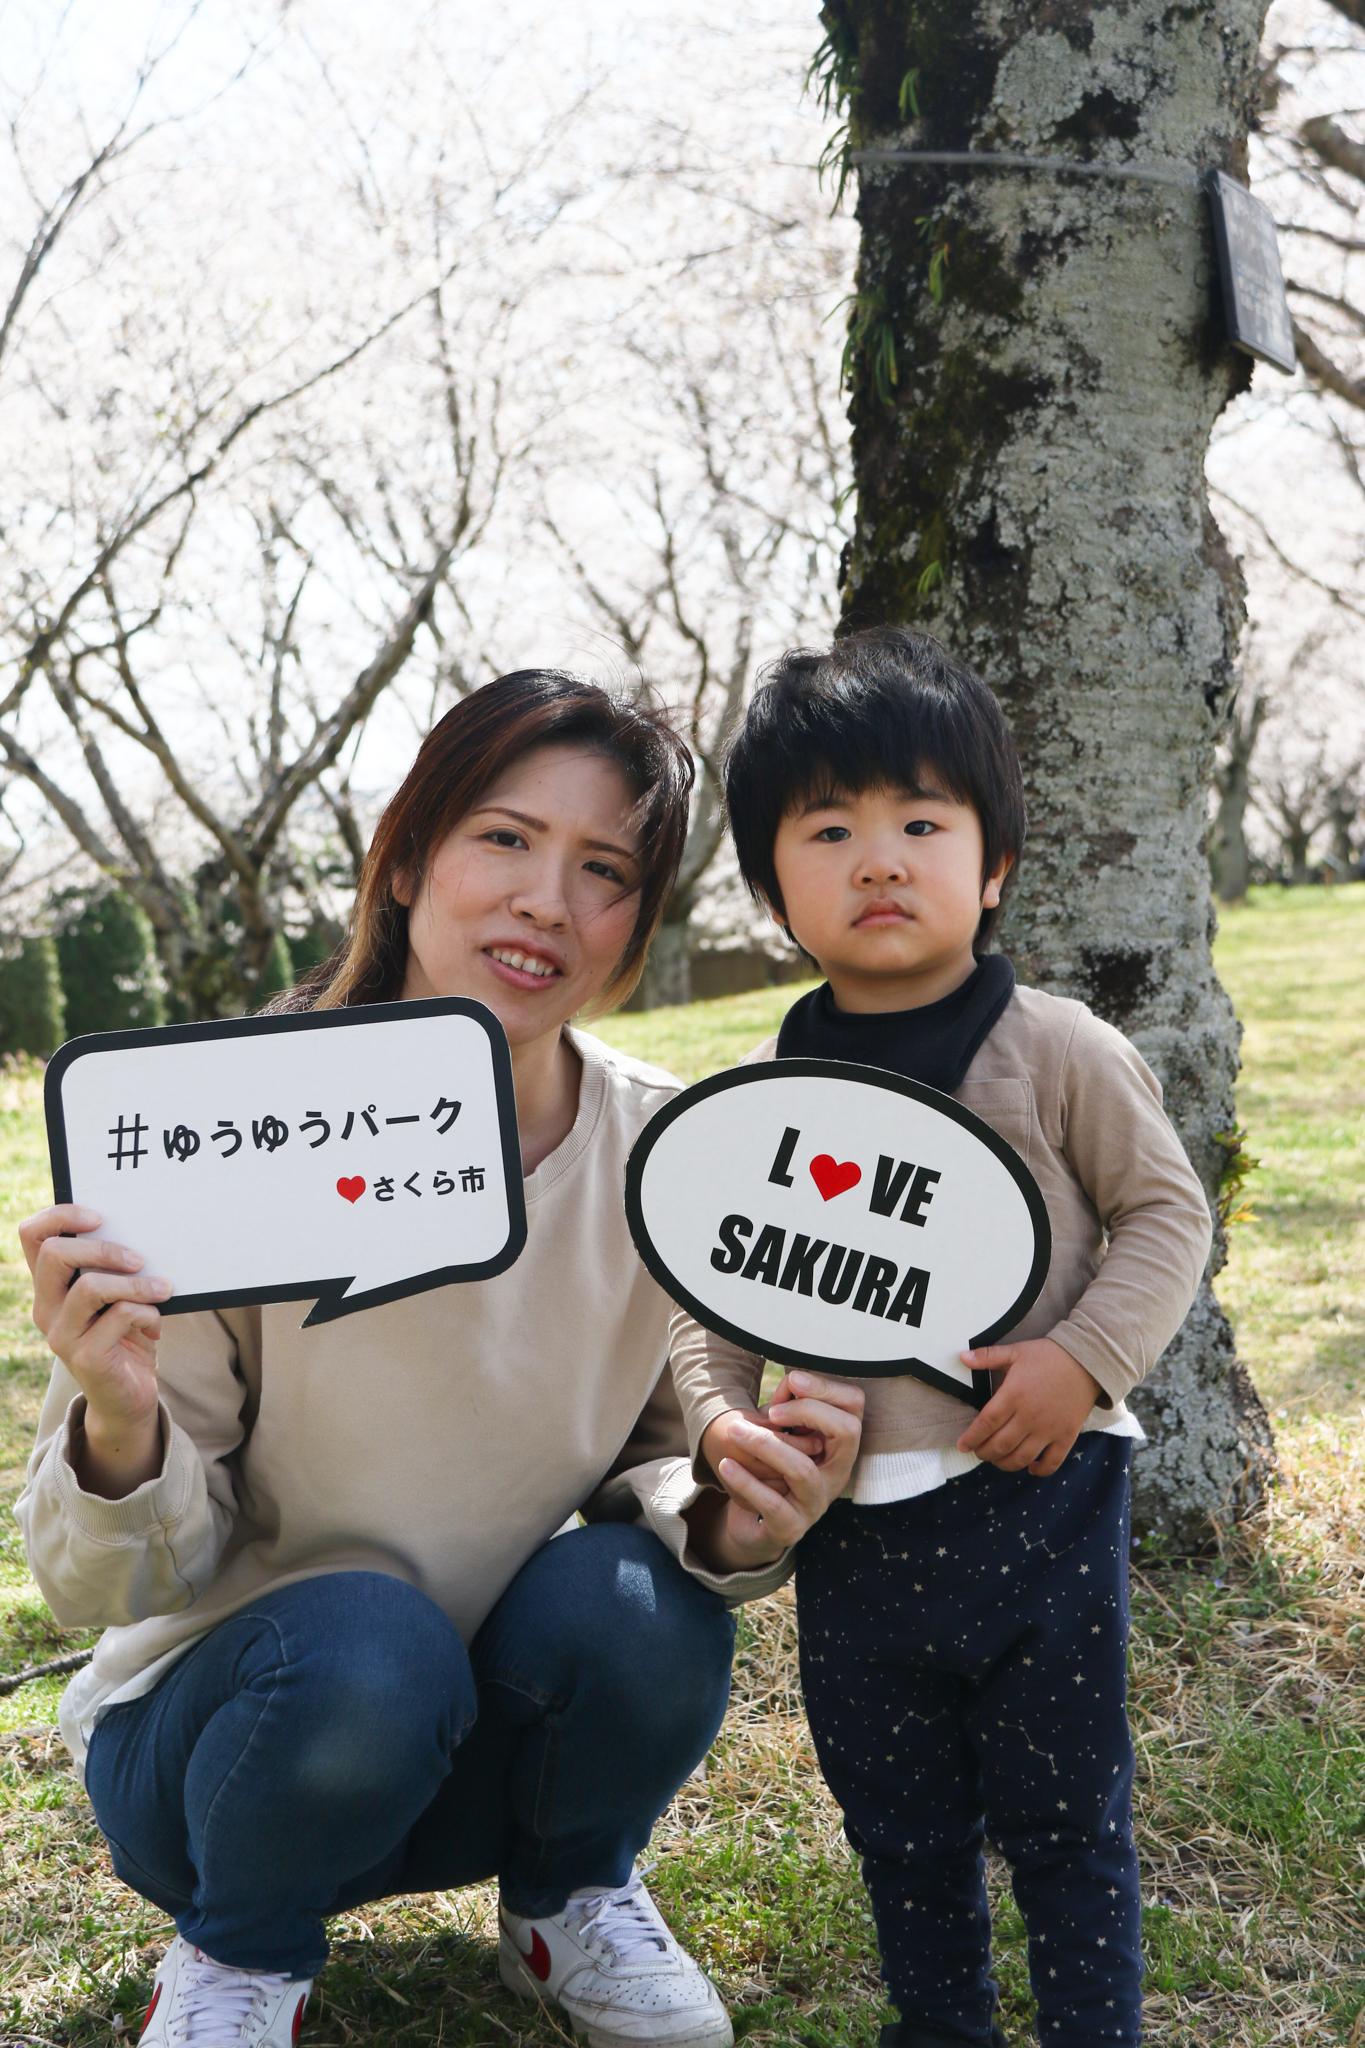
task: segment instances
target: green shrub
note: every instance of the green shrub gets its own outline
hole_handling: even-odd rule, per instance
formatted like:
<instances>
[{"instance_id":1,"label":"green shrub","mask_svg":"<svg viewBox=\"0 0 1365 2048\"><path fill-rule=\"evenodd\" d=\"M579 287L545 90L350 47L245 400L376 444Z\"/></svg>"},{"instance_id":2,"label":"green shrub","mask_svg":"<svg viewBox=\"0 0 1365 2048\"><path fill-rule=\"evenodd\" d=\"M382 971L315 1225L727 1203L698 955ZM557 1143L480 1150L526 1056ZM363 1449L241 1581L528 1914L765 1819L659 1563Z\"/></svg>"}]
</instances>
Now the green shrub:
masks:
<instances>
[{"instance_id":1,"label":"green shrub","mask_svg":"<svg viewBox=\"0 0 1365 2048\"><path fill-rule=\"evenodd\" d=\"M50 937L37 937L8 942L0 952L0 1053L26 1053L43 1058L49 1057L66 1036L63 998L56 946Z\"/></svg>"},{"instance_id":2,"label":"green shrub","mask_svg":"<svg viewBox=\"0 0 1365 2048\"><path fill-rule=\"evenodd\" d=\"M324 917L316 917L302 933L290 936L288 943L295 979L301 979L313 969L330 959L344 937L344 927L335 921Z\"/></svg>"},{"instance_id":3,"label":"green shrub","mask_svg":"<svg viewBox=\"0 0 1365 2048\"><path fill-rule=\"evenodd\" d=\"M275 932L261 979L250 993L243 987L242 966L246 934L241 908L235 891L216 882L204 887L197 877L195 891L186 886L183 891L187 917L196 937L175 984L167 990L167 1021L174 1023L229 1017L255 1012L274 995L293 986L295 976L289 943L281 929Z\"/></svg>"},{"instance_id":4,"label":"green shrub","mask_svg":"<svg viewBox=\"0 0 1365 2048\"><path fill-rule=\"evenodd\" d=\"M292 987L296 977L290 946L282 931L277 930L272 941L271 950L260 981L258 993L252 1005L253 1011L262 1007L271 997Z\"/></svg>"},{"instance_id":5,"label":"green shrub","mask_svg":"<svg viewBox=\"0 0 1365 2048\"><path fill-rule=\"evenodd\" d=\"M166 1022L166 1007L157 966L151 925L144 912L121 891L111 890L88 900L59 928L56 942L70 1035L101 1031L155 1027Z\"/></svg>"}]
</instances>

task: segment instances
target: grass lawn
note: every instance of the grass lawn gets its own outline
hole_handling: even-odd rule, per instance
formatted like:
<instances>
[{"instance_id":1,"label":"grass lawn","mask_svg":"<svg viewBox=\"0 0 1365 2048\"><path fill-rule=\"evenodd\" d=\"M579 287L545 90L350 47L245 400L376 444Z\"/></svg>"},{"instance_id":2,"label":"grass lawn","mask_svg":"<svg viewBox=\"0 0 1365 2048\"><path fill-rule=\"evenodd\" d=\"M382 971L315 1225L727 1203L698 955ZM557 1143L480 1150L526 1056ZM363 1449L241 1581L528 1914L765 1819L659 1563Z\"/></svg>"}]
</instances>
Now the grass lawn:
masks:
<instances>
[{"instance_id":1,"label":"grass lawn","mask_svg":"<svg viewBox=\"0 0 1365 2048\"><path fill-rule=\"evenodd\" d=\"M1136 1578L1133 1681L1151 2048L1254 2048L1323 2042L1365 2048L1365 1451L1365 1037L1358 965L1365 956L1365 885L1332 891L1264 892L1222 921L1218 963L1247 1028L1238 1112L1260 1166L1250 1185L1254 1216L1236 1227L1222 1293L1238 1324L1241 1349L1276 1420L1285 1479L1267 1514L1206 1566L1148 1565ZM870 2048L882 2014L868 1912L832 1803L821 1785L795 1688L793 1609L782 1595L744 1613L733 1709L702 1777L688 1785L656 1833L653 1887L676 1928L719 1979L744 2042L776 2048ZM117 1882L52 1725L61 1681L40 1681L0 1702L0 2046L106 2043L136 2025L169 1925ZM415 2048L545 2048L568 2037L501 1991L495 1972L493 1892L481 1888L353 1913L336 1923L334 1955L310 2014L309 2043L389 2042ZM12 1224L50 1196L36 1078L0 1074L0 1139L5 1163L0 1268L0 1492L16 1494L47 1371L31 1326ZM793 991L774 990L648 1015L620 1015L595 1028L614 1042L692 1079L731 1062L775 1026ZM0 1517L0 1672L56 1655L88 1639L58 1632L28 1578L14 1522ZM998 1968L1011 2044L1032 2040L1020 1921L995 1872Z\"/></svg>"}]
</instances>

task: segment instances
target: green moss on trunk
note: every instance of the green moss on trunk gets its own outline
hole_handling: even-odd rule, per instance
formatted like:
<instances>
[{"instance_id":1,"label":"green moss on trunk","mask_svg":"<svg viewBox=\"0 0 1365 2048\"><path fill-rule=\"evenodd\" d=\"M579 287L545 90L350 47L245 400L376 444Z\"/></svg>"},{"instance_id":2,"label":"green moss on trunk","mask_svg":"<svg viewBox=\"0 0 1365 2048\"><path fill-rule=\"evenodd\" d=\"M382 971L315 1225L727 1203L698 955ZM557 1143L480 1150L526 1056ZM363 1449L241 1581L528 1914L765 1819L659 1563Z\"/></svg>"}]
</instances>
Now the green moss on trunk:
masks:
<instances>
[{"instance_id":1,"label":"green moss on trunk","mask_svg":"<svg viewBox=\"0 0 1365 2048\"><path fill-rule=\"evenodd\" d=\"M916 621L937 632L980 668L1005 700L1024 756L1032 834L1004 935L1026 979L1084 1000L1134 1038L1163 1078L1169 1109L1214 1200L1222 1161L1216 1135L1231 1128L1239 1028L1211 967L1205 811L1215 735L1234 684L1241 582L1207 509L1202 460L1214 419L1248 374L1219 327L1209 223L1194 171L1243 165L1265 0L1208 0L1196 10L1152 0L1050 0L1046 7L967 0L842 0L824 10L851 150L996 152L1097 164L1165 164L1188 186L1022 170L867 160L859 173L860 256L853 308L863 327L849 360L857 518L844 566L843 622ZM1144 1401L1155 1443L1140 1465L1146 1522L1191 1545L1262 1496L1271 1458L1264 1413L1236 1363L1227 1321L1206 1289Z\"/></svg>"}]
</instances>

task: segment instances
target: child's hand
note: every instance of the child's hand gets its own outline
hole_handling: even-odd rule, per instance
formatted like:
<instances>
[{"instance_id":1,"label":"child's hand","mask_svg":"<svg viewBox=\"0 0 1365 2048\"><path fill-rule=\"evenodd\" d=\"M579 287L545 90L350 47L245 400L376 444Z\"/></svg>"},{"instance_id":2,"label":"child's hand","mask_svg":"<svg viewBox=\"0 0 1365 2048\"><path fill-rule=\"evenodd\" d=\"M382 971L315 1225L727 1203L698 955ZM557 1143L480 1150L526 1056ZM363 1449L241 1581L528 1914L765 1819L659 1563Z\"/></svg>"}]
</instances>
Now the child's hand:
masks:
<instances>
[{"instance_id":1,"label":"child's hand","mask_svg":"<svg viewBox=\"0 0 1365 2048\"><path fill-rule=\"evenodd\" d=\"M715 1418L702 1433L699 1450L714 1476L721 1480L721 1462L727 1458L780 1493L788 1490L777 1461L780 1454L765 1455L774 1435L818 1467L837 1462L846 1481L859 1441L864 1400L863 1389L801 1370L784 1376L766 1408L755 1411L730 1410Z\"/></svg>"},{"instance_id":2,"label":"child's hand","mask_svg":"<svg viewBox=\"0 0 1365 2048\"><path fill-rule=\"evenodd\" d=\"M718 1480L722 1461L728 1459L779 1492L786 1492L785 1482L773 1462L765 1460L763 1453L772 1429L765 1411L728 1410L714 1419L703 1431L699 1446L704 1460ZM798 1447L814 1456L807 1444L798 1442ZM817 1447L823 1449L822 1440Z\"/></svg>"},{"instance_id":3,"label":"child's hand","mask_svg":"<svg viewBox=\"0 0 1365 2048\"><path fill-rule=\"evenodd\" d=\"M1027 1470L1035 1476L1052 1476L1064 1461L1101 1393L1097 1381L1065 1349L1050 1339L1040 1338L960 1353L964 1362L976 1369L1007 1370L1003 1384L961 1437L956 1446L1008 1471Z\"/></svg>"},{"instance_id":4,"label":"child's hand","mask_svg":"<svg viewBox=\"0 0 1365 2048\"><path fill-rule=\"evenodd\" d=\"M817 1383L811 1376L787 1372L779 1384L766 1407L758 1411L760 1417L818 1465L823 1462L830 1448L825 1435L818 1425L823 1419L809 1398L811 1390ZM850 1403L850 1410L860 1417L862 1412L861 1389L846 1390L858 1395L856 1406ZM794 1404L804 1400L807 1406L801 1410L803 1421L798 1421Z\"/></svg>"},{"instance_id":5,"label":"child's hand","mask_svg":"<svg viewBox=\"0 0 1365 2048\"><path fill-rule=\"evenodd\" d=\"M846 1487L859 1448L864 1391L847 1381L801 1371L784 1381L777 1413L790 1415L790 1423L775 1423L747 1411L726 1411L703 1431L701 1450L724 1490L724 1496L706 1491L685 1513L695 1544L714 1570L743 1570L776 1559L816 1522ZM799 1446L813 1440L821 1452L818 1460Z\"/></svg>"}]
</instances>

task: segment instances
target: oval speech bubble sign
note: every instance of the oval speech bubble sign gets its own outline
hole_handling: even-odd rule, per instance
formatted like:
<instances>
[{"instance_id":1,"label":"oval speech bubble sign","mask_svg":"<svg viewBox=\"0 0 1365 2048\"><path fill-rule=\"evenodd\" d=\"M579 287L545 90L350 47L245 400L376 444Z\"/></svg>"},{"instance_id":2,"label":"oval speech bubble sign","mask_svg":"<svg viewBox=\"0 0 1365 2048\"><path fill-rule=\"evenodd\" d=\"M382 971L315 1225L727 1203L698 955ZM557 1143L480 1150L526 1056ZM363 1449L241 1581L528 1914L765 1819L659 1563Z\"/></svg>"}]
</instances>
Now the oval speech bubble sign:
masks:
<instances>
[{"instance_id":1,"label":"oval speech bubble sign","mask_svg":"<svg viewBox=\"0 0 1365 2048\"><path fill-rule=\"evenodd\" d=\"M146 1272L166 1276L176 1288L161 1313L315 1298L305 1327L449 1283L493 1276L514 1262L525 1241L526 1223L509 1049L496 1015L476 1001L440 998L80 1037L61 1047L46 1068L45 1103L56 1200L84 1203L102 1215L101 1235L143 1253Z\"/></svg>"},{"instance_id":2,"label":"oval speech bubble sign","mask_svg":"<svg viewBox=\"0 0 1365 2048\"><path fill-rule=\"evenodd\" d=\"M874 1067L793 1058L730 1071L690 1087L651 1118L628 1163L626 1206L632 1235L647 1267L668 1293L706 1327L751 1351L785 1363L869 1378L910 1374L978 1406L989 1397L989 1378L961 1364L959 1351L994 1341L1023 1317L1042 1289L1051 1256L1051 1233L1042 1194L1021 1158L990 1126L950 1097Z\"/></svg>"}]
</instances>

